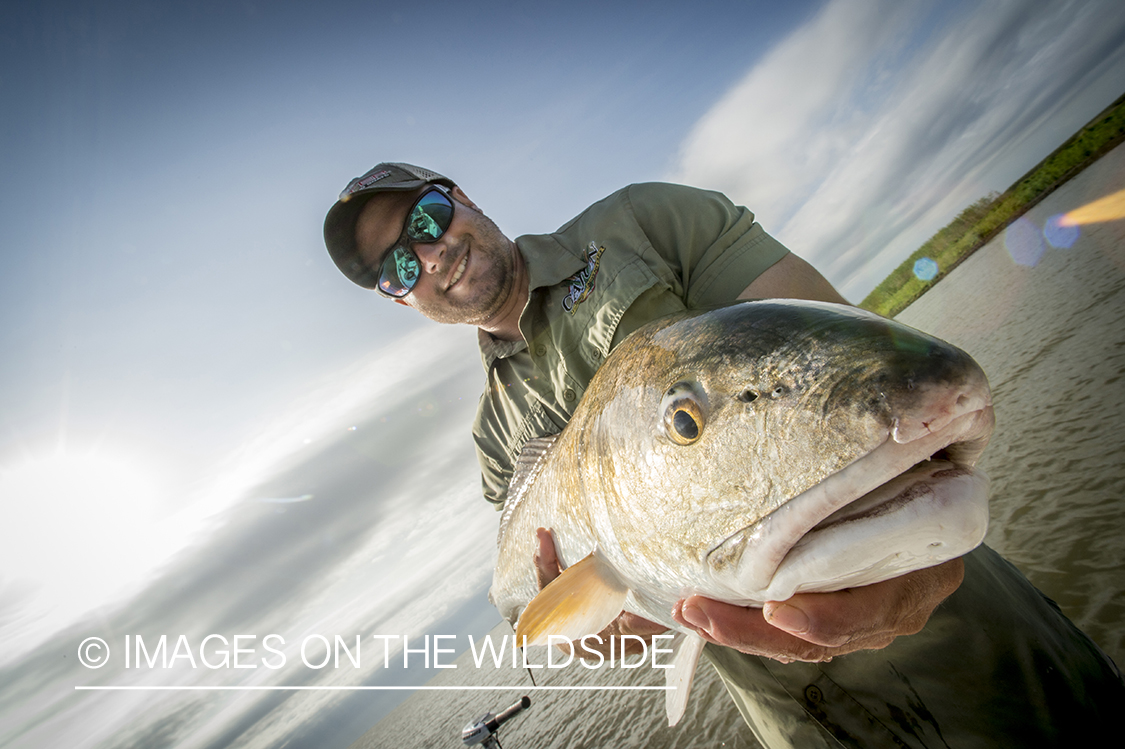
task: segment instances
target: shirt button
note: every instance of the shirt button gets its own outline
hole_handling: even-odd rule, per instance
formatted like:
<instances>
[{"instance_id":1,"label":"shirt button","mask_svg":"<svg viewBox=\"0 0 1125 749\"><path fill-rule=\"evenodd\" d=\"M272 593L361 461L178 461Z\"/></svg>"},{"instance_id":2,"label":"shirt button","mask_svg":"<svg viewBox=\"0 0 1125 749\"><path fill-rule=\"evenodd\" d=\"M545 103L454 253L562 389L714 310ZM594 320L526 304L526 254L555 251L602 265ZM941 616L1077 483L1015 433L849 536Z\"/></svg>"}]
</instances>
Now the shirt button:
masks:
<instances>
[{"instance_id":1,"label":"shirt button","mask_svg":"<svg viewBox=\"0 0 1125 749\"><path fill-rule=\"evenodd\" d=\"M567 401L573 401L575 398L575 392L571 389L567 388L564 392L564 399Z\"/></svg>"},{"instance_id":2,"label":"shirt button","mask_svg":"<svg viewBox=\"0 0 1125 749\"><path fill-rule=\"evenodd\" d=\"M537 356L542 357L546 354L546 348L544 344L540 344L536 346L535 352Z\"/></svg>"},{"instance_id":3,"label":"shirt button","mask_svg":"<svg viewBox=\"0 0 1125 749\"><path fill-rule=\"evenodd\" d=\"M816 685L808 685L804 691L807 701L812 704L819 704L823 699L822 691Z\"/></svg>"}]
</instances>

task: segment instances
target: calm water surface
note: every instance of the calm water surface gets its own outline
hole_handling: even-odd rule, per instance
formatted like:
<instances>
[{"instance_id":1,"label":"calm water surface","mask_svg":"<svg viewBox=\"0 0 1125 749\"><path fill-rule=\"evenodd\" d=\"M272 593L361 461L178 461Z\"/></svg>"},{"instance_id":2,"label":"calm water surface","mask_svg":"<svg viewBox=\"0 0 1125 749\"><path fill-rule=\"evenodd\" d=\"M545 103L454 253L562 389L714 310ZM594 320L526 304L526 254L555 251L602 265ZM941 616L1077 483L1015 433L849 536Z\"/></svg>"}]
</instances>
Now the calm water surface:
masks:
<instances>
[{"instance_id":1,"label":"calm water surface","mask_svg":"<svg viewBox=\"0 0 1125 749\"><path fill-rule=\"evenodd\" d=\"M1125 149L1119 147L1027 214L1018 228L973 256L897 318L959 345L975 357L988 374L993 388L998 426L981 464L991 478L991 526L985 541L1013 562L1120 665L1125 664L1125 424L1125 262L1125 220L1085 226L1070 250L1033 245L1049 217L1125 188ZM1012 256L1028 261L1040 256L1035 266L1016 264Z\"/></svg>"},{"instance_id":2,"label":"calm water surface","mask_svg":"<svg viewBox=\"0 0 1125 749\"><path fill-rule=\"evenodd\" d=\"M898 318L963 347L978 360L991 378L997 414L997 430L981 464L992 478L991 525L986 542L1011 559L1120 665L1125 663L1125 481L1125 279L1125 221L1086 226L1070 249L1057 249L1042 241L1042 230L1049 217L1125 188L1125 149L1118 148L1031 211L1008 233L982 249ZM757 746L709 666L700 669L685 719L675 729L665 727L662 692L530 692L532 709L502 728L505 749L608 747L748 747ZM503 692L419 692L379 723L353 747L457 747L462 726L488 708L497 710L517 701L523 691ZM661 674L646 667L631 671L575 668L536 674L541 684L662 684ZM475 669L467 660L461 668L444 672L433 684L531 685L524 670Z\"/></svg>"}]
</instances>

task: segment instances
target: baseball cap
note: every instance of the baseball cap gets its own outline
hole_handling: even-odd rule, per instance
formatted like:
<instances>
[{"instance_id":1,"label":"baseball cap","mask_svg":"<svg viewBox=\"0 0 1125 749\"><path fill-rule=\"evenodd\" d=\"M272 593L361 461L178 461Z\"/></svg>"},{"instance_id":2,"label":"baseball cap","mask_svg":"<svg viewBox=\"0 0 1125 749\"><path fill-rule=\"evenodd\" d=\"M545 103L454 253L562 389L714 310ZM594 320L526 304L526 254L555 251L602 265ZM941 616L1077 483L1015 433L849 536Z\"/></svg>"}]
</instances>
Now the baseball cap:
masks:
<instances>
[{"instance_id":1,"label":"baseball cap","mask_svg":"<svg viewBox=\"0 0 1125 749\"><path fill-rule=\"evenodd\" d=\"M327 214L324 226L324 238L329 254L342 273L354 282L366 288L374 288L366 263L359 257L355 242L355 227L357 218L370 197L380 192L413 190L430 183L436 183L451 188L455 186L454 182L440 174L411 164L386 162L377 165L361 176L351 180Z\"/></svg>"}]
</instances>

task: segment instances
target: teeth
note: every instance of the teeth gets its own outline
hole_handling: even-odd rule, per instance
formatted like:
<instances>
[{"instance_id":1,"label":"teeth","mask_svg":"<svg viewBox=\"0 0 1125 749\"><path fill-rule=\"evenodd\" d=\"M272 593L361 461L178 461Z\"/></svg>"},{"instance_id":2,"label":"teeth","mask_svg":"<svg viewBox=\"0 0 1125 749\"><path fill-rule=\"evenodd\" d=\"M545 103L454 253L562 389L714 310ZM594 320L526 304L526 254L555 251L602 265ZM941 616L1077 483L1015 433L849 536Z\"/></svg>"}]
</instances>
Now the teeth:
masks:
<instances>
[{"instance_id":1,"label":"teeth","mask_svg":"<svg viewBox=\"0 0 1125 749\"><path fill-rule=\"evenodd\" d=\"M451 286L457 283L457 282L461 277L464 271L467 264L467 253L463 258L449 284Z\"/></svg>"}]
</instances>

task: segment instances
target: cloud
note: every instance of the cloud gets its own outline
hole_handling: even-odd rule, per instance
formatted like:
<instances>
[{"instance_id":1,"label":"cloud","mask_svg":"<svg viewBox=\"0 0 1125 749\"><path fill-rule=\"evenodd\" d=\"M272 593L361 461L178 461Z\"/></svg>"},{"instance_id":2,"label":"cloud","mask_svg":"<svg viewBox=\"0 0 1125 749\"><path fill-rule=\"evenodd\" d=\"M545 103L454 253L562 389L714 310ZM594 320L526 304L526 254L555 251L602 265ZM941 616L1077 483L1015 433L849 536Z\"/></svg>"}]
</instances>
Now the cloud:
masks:
<instances>
[{"instance_id":1,"label":"cloud","mask_svg":"<svg viewBox=\"0 0 1125 749\"><path fill-rule=\"evenodd\" d=\"M74 683L125 685L362 684L376 678L383 666L371 634L422 636L454 614L477 625L483 610L490 627L498 616L484 597L495 553L496 516L480 498L479 473L468 432L482 377L473 350L476 337L466 329L431 326L310 387L307 393L240 449L209 494L211 517L199 521L202 530L132 599L87 616L70 628L47 636L41 646L0 667L0 701L8 715L25 715L16 725L0 726L0 734L34 744L43 734L57 735L56 716L73 716L66 724L88 726L81 739L131 745L140 737L182 738L188 721L194 741L272 746L337 709L341 698L335 693L274 693L200 699L170 694L141 713L128 710L95 720L85 712L103 702L101 696L73 692ZM170 651L181 633L195 649L212 633L224 636L277 633L284 637L288 663L281 671L190 668L184 660L172 669L123 669L123 636L143 636L150 646L166 633ZM362 668L311 670L300 663L300 641L310 634L364 639ZM73 656L79 641L92 634L106 638L117 653L111 667L92 672L78 667ZM257 501L262 498L310 496L305 501L283 504ZM20 606L14 591L8 608ZM130 696L113 704L134 704Z\"/></svg>"},{"instance_id":2,"label":"cloud","mask_svg":"<svg viewBox=\"0 0 1125 749\"><path fill-rule=\"evenodd\" d=\"M784 40L703 116L684 143L673 180L719 189L752 208L765 227L794 250L808 258L852 298L860 298L900 261L965 206L992 189L1003 189L1120 93L1105 85L1109 69L1121 80L1125 70L1125 21L1113 3L1051 3L1032 0L950 9L934 5L835 1Z\"/></svg>"},{"instance_id":3,"label":"cloud","mask_svg":"<svg viewBox=\"0 0 1125 749\"><path fill-rule=\"evenodd\" d=\"M861 131L862 125L846 108L863 73L871 66L876 51L885 45L903 25L904 6L892 3L834 3L772 50L698 122L682 147L681 164L674 177L681 182L706 183L747 201L760 216L768 216L773 224L792 214L839 155Z\"/></svg>"},{"instance_id":4,"label":"cloud","mask_svg":"<svg viewBox=\"0 0 1125 749\"><path fill-rule=\"evenodd\" d=\"M96 606L108 607L150 585L147 596L170 599L157 610L165 613L181 610L171 599L190 600L207 590L209 618L214 622L222 605L237 622L260 588L271 590L284 578L292 589L299 589L305 578L291 572L328 569L352 552L367 524L374 524L396 496L432 490L426 474L410 476L401 466L419 463L426 445L441 445L427 463L471 485L477 469L467 432L482 380L472 331L430 325L310 384L302 395L270 420L249 430L252 436L208 473L213 477L179 513L163 521L123 523L119 515L135 512L129 505L95 527L85 517L93 512L105 514L124 489L122 480L113 472L98 493L89 470L85 474L86 485L51 503L39 501L50 522L29 518L33 525L23 533L33 538L53 532L52 559L40 560L26 553L15 554L0 593L0 664L13 659ZM220 605L213 581L225 578L230 587L239 578L247 588ZM314 499L287 507L255 500L310 494ZM66 523L75 526L72 539L61 531Z\"/></svg>"}]
</instances>

